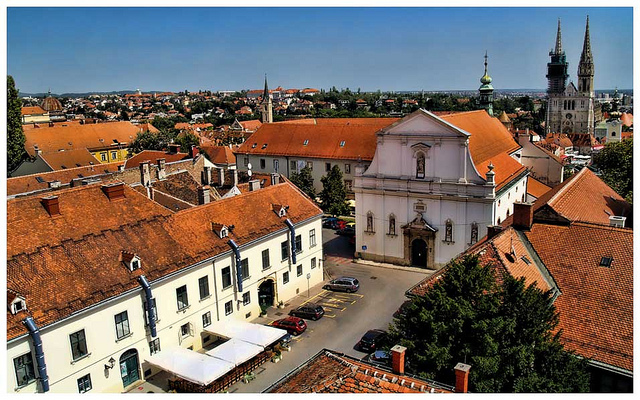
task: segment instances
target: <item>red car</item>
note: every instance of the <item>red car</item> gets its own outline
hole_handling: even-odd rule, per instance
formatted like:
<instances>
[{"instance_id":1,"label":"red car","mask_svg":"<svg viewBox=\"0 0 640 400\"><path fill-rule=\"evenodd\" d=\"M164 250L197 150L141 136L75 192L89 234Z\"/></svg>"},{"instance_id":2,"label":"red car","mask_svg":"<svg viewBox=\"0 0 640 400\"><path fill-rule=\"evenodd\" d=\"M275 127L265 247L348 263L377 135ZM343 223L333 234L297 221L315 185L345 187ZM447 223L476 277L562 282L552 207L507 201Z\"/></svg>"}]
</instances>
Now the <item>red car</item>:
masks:
<instances>
[{"instance_id":1,"label":"red car","mask_svg":"<svg viewBox=\"0 0 640 400\"><path fill-rule=\"evenodd\" d=\"M307 328L306 322L302 319L298 317L291 316L286 318L275 321L270 325L277 328L284 329L290 334L294 335L298 335L304 332Z\"/></svg>"}]
</instances>

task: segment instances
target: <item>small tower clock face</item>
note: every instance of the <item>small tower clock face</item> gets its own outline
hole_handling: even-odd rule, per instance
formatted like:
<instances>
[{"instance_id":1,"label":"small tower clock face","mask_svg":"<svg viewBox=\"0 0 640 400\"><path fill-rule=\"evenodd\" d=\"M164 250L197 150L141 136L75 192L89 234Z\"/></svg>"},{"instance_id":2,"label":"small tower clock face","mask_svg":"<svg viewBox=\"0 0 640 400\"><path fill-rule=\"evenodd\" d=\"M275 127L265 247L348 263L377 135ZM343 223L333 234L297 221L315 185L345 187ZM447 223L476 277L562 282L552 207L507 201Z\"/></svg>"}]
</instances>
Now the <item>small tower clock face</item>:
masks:
<instances>
[{"instance_id":1,"label":"small tower clock face","mask_svg":"<svg viewBox=\"0 0 640 400\"><path fill-rule=\"evenodd\" d=\"M567 119L571 119L572 118L572 114L568 113L567 112L566 117Z\"/></svg>"}]
</instances>

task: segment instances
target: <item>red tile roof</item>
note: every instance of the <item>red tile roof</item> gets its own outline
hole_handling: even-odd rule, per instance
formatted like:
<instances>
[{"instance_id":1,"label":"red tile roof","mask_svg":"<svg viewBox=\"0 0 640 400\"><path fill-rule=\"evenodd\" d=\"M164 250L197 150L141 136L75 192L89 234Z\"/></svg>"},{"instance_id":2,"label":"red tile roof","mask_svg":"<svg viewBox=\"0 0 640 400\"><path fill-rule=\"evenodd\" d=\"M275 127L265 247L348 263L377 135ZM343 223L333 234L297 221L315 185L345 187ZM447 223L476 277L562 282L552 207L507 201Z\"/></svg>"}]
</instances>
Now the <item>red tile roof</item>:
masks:
<instances>
[{"instance_id":1,"label":"red tile roof","mask_svg":"<svg viewBox=\"0 0 640 400\"><path fill-rule=\"evenodd\" d=\"M201 146L200 151L205 154L212 163L217 164L231 165L236 164L236 157L232 149L227 146Z\"/></svg>"},{"instance_id":2,"label":"red tile roof","mask_svg":"<svg viewBox=\"0 0 640 400\"><path fill-rule=\"evenodd\" d=\"M180 161L191 157L188 153L172 153L163 151L149 150L143 150L143 151L130 158L126 160L125 164L125 168L138 168L141 162L149 161L153 164L156 164L158 159L164 158L167 163L171 162Z\"/></svg>"},{"instance_id":3,"label":"red tile roof","mask_svg":"<svg viewBox=\"0 0 640 400\"><path fill-rule=\"evenodd\" d=\"M93 166L88 166L35 174L10 178L7 179L7 195L10 196L34 191L47 189L49 186L48 182L57 181L64 185L70 183L73 179L89 177L117 171L119 166L124 164L124 162L115 162L113 163L97 164ZM36 178L39 178L43 181L41 182Z\"/></svg>"},{"instance_id":4,"label":"red tile roof","mask_svg":"<svg viewBox=\"0 0 640 400\"><path fill-rule=\"evenodd\" d=\"M216 255L230 251L227 240L219 238L211 229L211 221L236 226L230 236L240 247L272 232L286 231L286 224L270 209L273 203L289 205L287 217L294 223L321 217L322 211L290 184L283 183L173 214L125 185L125 200L108 203L101 196L101 187L90 186L58 192L62 217L51 219L38 202L39 198L8 201L8 218L7 288L20 293L25 297L28 311L41 328L99 302L140 287L135 278L142 273L151 281ZM7 314L7 339L26 334L26 330L21 322L24 316ZM142 269L132 272L123 267L119 259L122 250L139 255Z\"/></svg>"},{"instance_id":5,"label":"red tile roof","mask_svg":"<svg viewBox=\"0 0 640 400\"><path fill-rule=\"evenodd\" d=\"M529 175L527 182L527 194L529 194L537 199L539 198L550 190L552 189L550 187L530 176Z\"/></svg>"},{"instance_id":6,"label":"red tile roof","mask_svg":"<svg viewBox=\"0 0 640 400\"><path fill-rule=\"evenodd\" d=\"M255 119L256 120L240 121L239 122L245 130L250 131L256 131L262 124L263 123L259 120Z\"/></svg>"},{"instance_id":7,"label":"red tile roof","mask_svg":"<svg viewBox=\"0 0 640 400\"><path fill-rule=\"evenodd\" d=\"M128 122L108 122L110 123L87 124L82 125L74 124L67 126L41 127L43 128L26 130L25 135L26 139L25 148L30 155L35 156L34 144L38 146L40 150L46 153L64 150L81 149L85 148L90 149L106 147L113 147L117 149L115 140L121 143L129 143L133 141L139 132L141 132L141 128Z\"/></svg>"},{"instance_id":8,"label":"red tile roof","mask_svg":"<svg viewBox=\"0 0 640 400\"><path fill-rule=\"evenodd\" d=\"M429 393L433 389L434 393L453 393L449 388L407 375L399 375L334 351L324 349L268 389L267 393L425 393Z\"/></svg>"},{"instance_id":9,"label":"red tile roof","mask_svg":"<svg viewBox=\"0 0 640 400\"><path fill-rule=\"evenodd\" d=\"M27 107L21 107L21 115L34 115L45 114L48 112L39 106L29 106Z\"/></svg>"},{"instance_id":10,"label":"red tile roof","mask_svg":"<svg viewBox=\"0 0 640 400\"><path fill-rule=\"evenodd\" d=\"M555 303L560 315L560 323L557 329L562 329L562 340L566 348L573 350L585 357L631 371L633 370L633 234L632 230L582 223L574 223L569 226L534 224L531 231L525 234L557 283L561 292ZM611 268L600 266L601 257L613 257Z\"/></svg>"},{"instance_id":11,"label":"red tile roof","mask_svg":"<svg viewBox=\"0 0 640 400\"><path fill-rule=\"evenodd\" d=\"M101 163L86 149L75 149L69 150L41 154L41 158L54 170L73 168L77 167L93 165Z\"/></svg>"}]
</instances>

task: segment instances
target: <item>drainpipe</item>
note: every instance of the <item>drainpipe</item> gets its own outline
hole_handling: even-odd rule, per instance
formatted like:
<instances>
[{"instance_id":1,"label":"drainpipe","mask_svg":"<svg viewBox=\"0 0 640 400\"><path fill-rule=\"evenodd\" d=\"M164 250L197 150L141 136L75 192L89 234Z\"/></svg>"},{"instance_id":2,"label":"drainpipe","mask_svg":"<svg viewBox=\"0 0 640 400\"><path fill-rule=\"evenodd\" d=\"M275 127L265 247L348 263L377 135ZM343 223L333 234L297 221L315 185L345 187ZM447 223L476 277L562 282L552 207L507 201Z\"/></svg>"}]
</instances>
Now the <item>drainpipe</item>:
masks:
<instances>
[{"instance_id":1,"label":"drainpipe","mask_svg":"<svg viewBox=\"0 0 640 400\"><path fill-rule=\"evenodd\" d=\"M22 322L27 328L32 339L35 352L36 359L38 372L41 382L43 392L49 392L49 382L46 367L44 355L42 347L42 343L39 330L36 325L32 317L26 317Z\"/></svg>"},{"instance_id":2,"label":"drainpipe","mask_svg":"<svg viewBox=\"0 0 640 400\"><path fill-rule=\"evenodd\" d=\"M233 251L235 255L235 260L237 279L237 283L238 291L241 292L243 291L242 282L243 279L242 272L241 258L239 249L236 243L231 239L227 243Z\"/></svg>"},{"instance_id":3,"label":"drainpipe","mask_svg":"<svg viewBox=\"0 0 640 400\"><path fill-rule=\"evenodd\" d=\"M153 298L150 285L144 275L140 275L138 278L138 281L144 290L145 291L147 307L148 320L148 324L150 329L151 337L157 337L156 324L156 318L153 306L156 300Z\"/></svg>"},{"instance_id":4,"label":"drainpipe","mask_svg":"<svg viewBox=\"0 0 640 400\"><path fill-rule=\"evenodd\" d=\"M290 219L285 219L285 223L288 227L290 231L290 241L291 255L292 263L295 264L297 263L296 258L296 252L295 233L295 229Z\"/></svg>"}]
</instances>

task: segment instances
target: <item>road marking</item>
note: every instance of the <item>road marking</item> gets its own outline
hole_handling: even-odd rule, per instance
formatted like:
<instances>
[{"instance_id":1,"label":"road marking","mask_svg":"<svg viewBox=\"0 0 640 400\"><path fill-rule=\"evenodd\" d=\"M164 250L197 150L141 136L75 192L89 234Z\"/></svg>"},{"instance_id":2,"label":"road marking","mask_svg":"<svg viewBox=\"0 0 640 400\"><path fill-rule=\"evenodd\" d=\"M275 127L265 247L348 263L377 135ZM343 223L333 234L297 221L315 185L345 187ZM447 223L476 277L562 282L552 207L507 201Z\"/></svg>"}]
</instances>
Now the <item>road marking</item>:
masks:
<instances>
[{"instance_id":1,"label":"road marking","mask_svg":"<svg viewBox=\"0 0 640 400\"><path fill-rule=\"evenodd\" d=\"M335 318L336 316L337 315L332 315L326 314L323 316L330 318Z\"/></svg>"}]
</instances>

